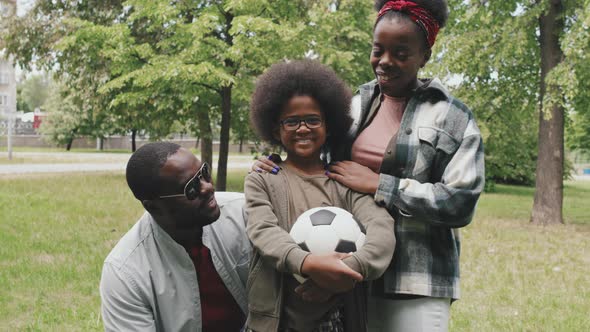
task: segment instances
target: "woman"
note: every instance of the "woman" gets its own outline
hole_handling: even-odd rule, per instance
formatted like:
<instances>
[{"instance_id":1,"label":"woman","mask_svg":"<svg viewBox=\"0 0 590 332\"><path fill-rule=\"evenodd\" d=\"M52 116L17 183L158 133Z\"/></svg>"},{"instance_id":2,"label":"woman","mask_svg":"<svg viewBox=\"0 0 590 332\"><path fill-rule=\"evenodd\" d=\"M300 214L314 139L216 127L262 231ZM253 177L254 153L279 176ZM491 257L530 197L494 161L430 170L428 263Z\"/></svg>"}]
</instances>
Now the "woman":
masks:
<instances>
[{"instance_id":1,"label":"woman","mask_svg":"<svg viewBox=\"0 0 590 332\"><path fill-rule=\"evenodd\" d=\"M484 160L482 139L472 113L465 105L451 95L438 79L418 79L418 71L429 61L438 30L447 22L448 8L446 0L416 0L412 1L375 1L378 13L373 33L373 44L370 61L377 79L360 87L360 93L352 103L361 106L350 140L331 153L333 160L347 160L333 163L329 168L328 176L356 191L372 194L377 204L385 206L395 219L396 246L393 259L383 277L372 283L369 299L369 326L371 331L421 331L448 330L450 303L460 297L459 280L459 265L460 243L458 228L470 223L480 194L484 187ZM273 165L269 160L255 165L256 170L272 170Z\"/></svg>"}]
</instances>

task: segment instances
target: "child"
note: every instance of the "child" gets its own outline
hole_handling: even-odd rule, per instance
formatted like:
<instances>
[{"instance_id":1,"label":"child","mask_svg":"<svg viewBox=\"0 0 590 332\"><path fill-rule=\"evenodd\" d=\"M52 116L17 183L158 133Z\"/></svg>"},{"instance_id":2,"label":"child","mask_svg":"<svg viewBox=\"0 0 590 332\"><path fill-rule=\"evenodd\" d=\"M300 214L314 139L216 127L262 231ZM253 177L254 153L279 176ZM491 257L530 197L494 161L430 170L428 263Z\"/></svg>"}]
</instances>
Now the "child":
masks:
<instances>
[{"instance_id":1,"label":"child","mask_svg":"<svg viewBox=\"0 0 590 332\"><path fill-rule=\"evenodd\" d=\"M321 156L346 136L351 123L349 112L351 93L333 71L314 61L294 61L274 65L259 78L251 102L251 121L260 138L274 144L280 144L286 152L286 160L277 165L281 170L277 175L253 172L245 179L246 208L248 216L247 232L255 250L251 264L248 285L249 311L247 322L248 330L261 332L282 330L295 331L362 331L366 329L365 288L357 287L353 292L354 281L377 279L385 270L391 259L395 245L394 221L386 210L377 206L372 198L353 191L326 176L326 165ZM367 230L365 245L352 255L315 255L301 249L293 240L288 233L298 216L306 210L321 206L337 206L350 211ZM325 303L305 302L294 290L300 285L293 277L294 272L311 278L303 287L320 287L330 293L347 293L327 298Z\"/></svg>"}]
</instances>

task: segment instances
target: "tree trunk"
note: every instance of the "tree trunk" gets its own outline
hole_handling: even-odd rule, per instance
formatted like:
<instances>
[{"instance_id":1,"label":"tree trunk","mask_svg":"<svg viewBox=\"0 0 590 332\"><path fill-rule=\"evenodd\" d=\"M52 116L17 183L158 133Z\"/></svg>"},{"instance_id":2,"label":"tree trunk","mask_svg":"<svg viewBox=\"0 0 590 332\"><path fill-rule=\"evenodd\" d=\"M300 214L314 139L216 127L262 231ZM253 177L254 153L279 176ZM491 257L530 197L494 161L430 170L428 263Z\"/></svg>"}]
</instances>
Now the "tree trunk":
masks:
<instances>
[{"instance_id":1,"label":"tree trunk","mask_svg":"<svg viewBox=\"0 0 590 332\"><path fill-rule=\"evenodd\" d=\"M69 139L66 146L66 151L70 151L73 143L74 138L73 136L70 138Z\"/></svg>"},{"instance_id":2,"label":"tree trunk","mask_svg":"<svg viewBox=\"0 0 590 332\"><path fill-rule=\"evenodd\" d=\"M239 153L241 154L243 151L243 143L244 139L241 137L239 141Z\"/></svg>"},{"instance_id":3,"label":"tree trunk","mask_svg":"<svg viewBox=\"0 0 590 332\"><path fill-rule=\"evenodd\" d=\"M79 130L76 128L71 131L71 136L68 141L66 145L66 151L70 151L72 147L74 139L75 139L77 130Z\"/></svg>"},{"instance_id":4,"label":"tree trunk","mask_svg":"<svg viewBox=\"0 0 590 332\"><path fill-rule=\"evenodd\" d=\"M97 150L99 151L103 151L104 149L104 138L102 137L97 137Z\"/></svg>"},{"instance_id":5,"label":"tree trunk","mask_svg":"<svg viewBox=\"0 0 590 332\"><path fill-rule=\"evenodd\" d=\"M212 157L213 153L212 148L213 143L212 140L212 133L211 122L209 114L206 110L198 111L195 105L196 116L197 116L200 135L197 139L197 142L200 142L200 151L201 155L200 158L202 162L206 162L210 165L212 165Z\"/></svg>"},{"instance_id":6,"label":"tree trunk","mask_svg":"<svg viewBox=\"0 0 590 332\"><path fill-rule=\"evenodd\" d=\"M222 113L221 126L218 161L216 185L216 191L226 191L227 167L229 144L229 138L231 114L231 99L232 87L231 85L227 87L223 87L221 91L222 107Z\"/></svg>"},{"instance_id":7,"label":"tree trunk","mask_svg":"<svg viewBox=\"0 0 590 332\"><path fill-rule=\"evenodd\" d=\"M136 139L137 129L132 129L132 135L131 139L132 147L132 152L135 152L136 150Z\"/></svg>"},{"instance_id":8,"label":"tree trunk","mask_svg":"<svg viewBox=\"0 0 590 332\"><path fill-rule=\"evenodd\" d=\"M548 73L563 60L563 54L559 42L559 35L564 29L563 6L561 0L550 0L548 11L539 18L541 60L540 105L537 170L536 175L536 188L531 219L531 223L544 225L563 223L562 211L563 199L564 134L564 109L559 105L552 105L548 111L544 111L543 98L548 93L557 93L558 87L546 84L545 80Z\"/></svg>"}]
</instances>

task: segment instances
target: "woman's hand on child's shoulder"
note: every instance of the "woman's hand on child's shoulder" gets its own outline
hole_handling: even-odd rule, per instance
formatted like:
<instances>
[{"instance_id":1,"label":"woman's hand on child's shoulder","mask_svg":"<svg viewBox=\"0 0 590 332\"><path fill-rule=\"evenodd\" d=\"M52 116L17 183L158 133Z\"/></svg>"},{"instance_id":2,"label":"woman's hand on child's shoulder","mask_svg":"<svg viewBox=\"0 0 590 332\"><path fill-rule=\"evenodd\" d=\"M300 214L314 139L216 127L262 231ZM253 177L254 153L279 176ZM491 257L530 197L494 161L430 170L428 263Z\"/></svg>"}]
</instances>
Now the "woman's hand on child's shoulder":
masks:
<instances>
[{"instance_id":1,"label":"woman's hand on child's shoulder","mask_svg":"<svg viewBox=\"0 0 590 332\"><path fill-rule=\"evenodd\" d=\"M372 195L375 194L379 185L379 174L374 172L369 168L367 167L352 161L342 161L338 162L335 162L330 165L326 174L330 178L339 182L347 187L359 192Z\"/></svg>"},{"instance_id":2,"label":"woman's hand on child's shoulder","mask_svg":"<svg viewBox=\"0 0 590 332\"><path fill-rule=\"evenodd\" d=\"M252 164L251 171L262 173L265 172L275 174L279 173L279 168L277 164L282 161L280 155L274 153L266 157L261 157Z\"/></svg>"}]
</instances>

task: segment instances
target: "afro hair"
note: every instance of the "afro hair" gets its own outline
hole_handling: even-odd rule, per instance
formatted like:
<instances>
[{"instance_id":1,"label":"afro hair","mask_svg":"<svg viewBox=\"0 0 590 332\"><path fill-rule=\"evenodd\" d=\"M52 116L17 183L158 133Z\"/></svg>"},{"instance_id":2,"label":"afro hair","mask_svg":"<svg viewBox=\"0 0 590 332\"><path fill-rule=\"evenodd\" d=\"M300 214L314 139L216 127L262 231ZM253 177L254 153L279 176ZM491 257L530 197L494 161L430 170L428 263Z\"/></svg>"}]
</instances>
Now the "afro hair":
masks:
<instances>
[{"instance_id":1,"label":"afro hair","mask_svg":"<svg viewBox=\"0 0 590 332\"><path fill-rule=\"evenodd\" d=\"M251 99L250 108L250 121L255 131L261 139L275 145L281 145L280 141L273 136L273 132L279 124L279 117L284 107L293 96L308 96L313 98L319 105L324 116L328 135L326 143L326 147L330 150L333 145L343 141L352 123L350 115L350 107L352 92L333 70L316 61L310 60L295 61L276 63L258 78L254 92Z\"/></svg>"}]
</instances>

